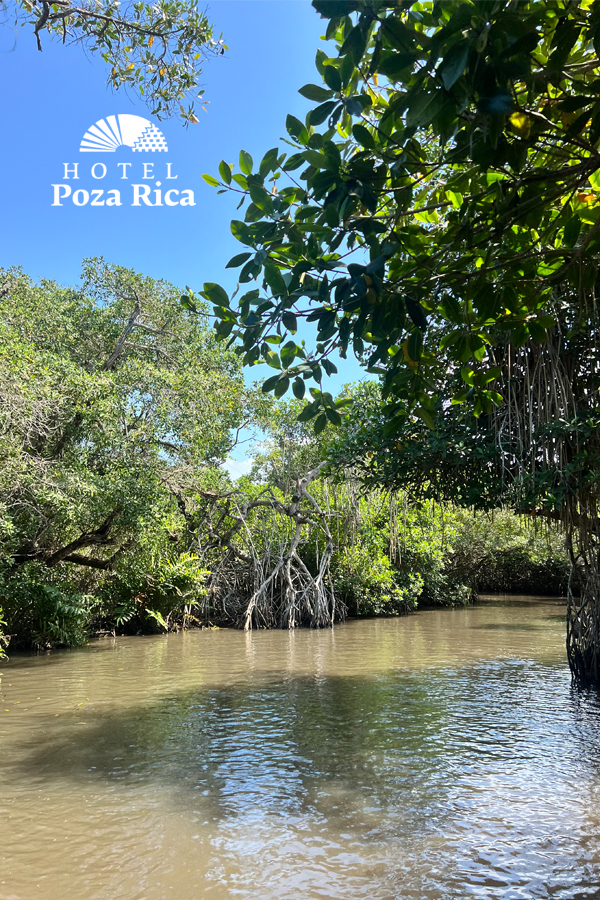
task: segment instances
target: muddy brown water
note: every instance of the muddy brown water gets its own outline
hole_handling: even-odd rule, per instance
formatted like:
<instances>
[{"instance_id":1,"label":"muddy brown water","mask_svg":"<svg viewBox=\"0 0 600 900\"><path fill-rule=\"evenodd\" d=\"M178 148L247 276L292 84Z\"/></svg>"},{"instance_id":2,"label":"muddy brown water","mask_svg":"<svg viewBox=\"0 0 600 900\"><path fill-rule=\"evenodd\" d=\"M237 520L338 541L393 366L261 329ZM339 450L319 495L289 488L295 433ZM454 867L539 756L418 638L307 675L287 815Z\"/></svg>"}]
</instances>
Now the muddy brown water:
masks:
<instances>
[{"instance_id":1,"label":"muddy brown water","mask_svg":"<svg viewBox=\"0 0 600 900\"><path fill-rule=\"evenodd\" d=\"M105 639L78 651L15 657L1 665L0 742L0 898L6 900L330 900L438 900L600 897L600 706L596 698L572 690L564 652L564 605L531 599L489 600L469 609L426 611L401 619L350 622L331 631L263 632L208 631L169 636Z\"/></svg>"}]
</instances>

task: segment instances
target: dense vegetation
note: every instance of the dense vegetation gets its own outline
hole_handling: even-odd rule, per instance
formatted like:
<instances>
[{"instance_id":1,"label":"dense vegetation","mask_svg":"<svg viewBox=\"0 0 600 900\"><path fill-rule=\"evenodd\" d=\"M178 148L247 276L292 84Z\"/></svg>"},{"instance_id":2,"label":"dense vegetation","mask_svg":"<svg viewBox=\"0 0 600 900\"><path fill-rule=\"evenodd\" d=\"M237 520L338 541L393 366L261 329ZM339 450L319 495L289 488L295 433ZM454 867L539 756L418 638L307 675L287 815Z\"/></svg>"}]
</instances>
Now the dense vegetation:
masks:
<instances>
[{"instance_id":1,"label":"dense vegetation","mask_svg":"<svg viewBox=\"0 0 600 900\"><path fill-rule=\"evenodd\" d=\"M183 493L224 481L218 465L230 449L232 430L242 425L251 407L235 357L218 346L205 320L181 312L178 290L97 260L85 264L81 290L62 288L48 281L36 286L19 271L2 272L0 278L0 590L8 632L40 646L85 641L90 622L114 627L135 617L160 621L165 613L181 622L203 592L203 573L182 532L178 504Z\"/></svg>"},{"instance_id":2,"label":"dense vegetation","mask_svg":"<svg viewBox=\"0 0 600 900\"><path fill-rule=\"evenodd\" d=\"M557 535L538 532L515 516L484 517L376 485L367 489L359 468L349 469L342 456L355 435L349 425L315 435L311 425L297 421L303 402L271 403L262 391L245 388L238 356L218 341L201 308L196 315L182 309L177 288L98 260L87 260L79 288L63 288L52 282L34 283L20 271L0 272L0 619L13 648L73 646L100 632L145 632L201 625L324 625L348 615L386 615L406 612L421 604L466 603L477 589L491 586L490 572L501 573L502 589L558 591L564 588L565 564ZM232 485L222 465L242 428L251 424L264 428L251 474ZM349 391L378 405L376 387L367 385Z\"/></svg>"},{"instance_id":3,"label":"dense vegetation","mask_svg":"<svg viewBox=\"0 0 600 900\"><path fill-rule=\"evenodd\" d=\"M382 402L374 383L348 387L341 397L353 396L353 415L338 428L328 426L317 436L309 423L298 421L306 404L298 400L278 404L270 415L267 439L254 455L254 464L249 481L270 485L284 495L292 490L297 479L321 459L328 460L324 473L314 490L322 507L330 509L335 548L332 560L332 575L336 592L345 600L352 615L393 614L429 604L452 605L467 602L479 591L563 594L567 588L568 566L561 536L556 529L505 511L474 513L454 504L439 504L430 496L398 488L390 491L368 479L360 468L348 464L347 448L365 437L368 407L379 410ZM365 457L373 453L365 448ZM247 486L242 479L240 489Z\"/></svg>"},{"instance_id":4,"label":"dense vegetation","mask_svg":"<svg viewBox=\"0 0 600 900\"><path fill-rule=\"evenodd\" d=\"M304 418L314 418L316 431L340 422L345 408L323 388L323 374L335 371L332 355L352 350L368 370L381 378L384 402L371 422L373 446L356 445L357 455L346 460L384 488L409 487L438 499L480 509L503 508L562 522L580 595L571 591L567 617L569 661L579 681L600 683L600 563L598 392L600 386L596 292L599 271L600 3L563 0L386 3L381 0L313 0L334 46L317 52L318 82L299 89L315 106L303 122L288 115L289 154L270 148L258 165L242 150L238 170L224 160L208 182L247 201L244 219L232 221L232 232L245 248L228 265L240 268L240 283L258 285L232 301L218 285L205 285L203 295L214 303L219 335L237 345L246 365L264 360L274 369L264 388L281 398L290 388L299 399L314 381ZM305 322L314 324L316 341L312 353L296 335L306 335Z\"/></svg>"}]
</instances>

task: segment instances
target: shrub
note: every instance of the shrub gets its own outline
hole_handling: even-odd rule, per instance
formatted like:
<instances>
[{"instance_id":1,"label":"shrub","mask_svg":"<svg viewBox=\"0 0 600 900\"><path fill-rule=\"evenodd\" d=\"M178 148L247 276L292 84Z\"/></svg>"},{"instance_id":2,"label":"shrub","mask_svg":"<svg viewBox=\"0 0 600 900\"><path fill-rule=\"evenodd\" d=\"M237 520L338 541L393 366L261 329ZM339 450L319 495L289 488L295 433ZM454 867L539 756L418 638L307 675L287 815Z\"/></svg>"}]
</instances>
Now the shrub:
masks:
<instances>
[{"instance_id":1,"label":"shrub","mask_svg":"<svg viewBox=\"0 0 600 900\"><path fill-rule=\"evenodd\" d=\"M457 577L467 581L475 591L482 593L511 593L558 596L565 593L569 572L569 565L562 536L556 527L540 528L530 519L505 511L488 514L475 514L457 509L454 514L456 535L453 549L452 566Z\"/></svg>"},{"instance_id":2,"label":"shrub","mask_svg":"<svg viewBox=\"0 0 600 900\"><path fill-rule=\"evenodd\" d=\"M353 547L344 548L335 555L332 570L334 587L347 604L351 615L365 616L382 615L396 615L414 609L423 586L423 577L417 573L407 573L404 578L397 577L401 574L392 565L388 556L381 550L356 543Z\"/></svg>"},{"instance_id":3,"label":"shrub","mask_svg":"<svg viewBox=\"0 0 600 900\"><path fill-rule=\"evenodd\" d=\"M205 583L208 571L200 566L198 555L191 553L184 553L172 559L158 557L154 566L150 567L147 560L141 560L141 571L132 571L130 567L120 572L104 592L105 610L106 627L131 631L165 631L188 627L199 623L204 614L207 594Z\"/></svg>"},{"instance_id":4,"label":"shrub","mask_svg":"<svg viewBox=\"0 0 600 900\"><path fill-rule=\"evenodd\" d=\"M48 649L52 647L82 646L88 640L98 613L99 601L90 594L77 591L72 584L66 583L62 585L52 582L40 566L30 565L11 578L5 575L1 588L5 621L1 622L7 629L7 636L12 636L16 646L23 648ZM3 643L8 643L5 636Z\"/></svg>"}]
</instances>

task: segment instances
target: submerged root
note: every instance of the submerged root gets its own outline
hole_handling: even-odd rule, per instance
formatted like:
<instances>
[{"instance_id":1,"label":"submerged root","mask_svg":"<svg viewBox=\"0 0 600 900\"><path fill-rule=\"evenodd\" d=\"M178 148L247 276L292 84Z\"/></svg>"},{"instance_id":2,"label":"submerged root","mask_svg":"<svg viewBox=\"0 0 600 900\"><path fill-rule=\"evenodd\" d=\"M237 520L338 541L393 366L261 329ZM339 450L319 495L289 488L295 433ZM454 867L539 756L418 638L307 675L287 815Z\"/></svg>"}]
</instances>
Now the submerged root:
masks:
<instances>
[{"instance_id":1,"label":"submerged root","mask_svg":"<svg viewBox=\"0 0 600 900\"><path fill-rule=\"evenodd\" d=\"M567 649L569 664L575 680L582 687L600 687L600 571L598 550L589 550L580 552L573 562L572 574L577 573L580 591L577 596L573 590L572 577L569 582L567 616Z\"/></svg>"}]
</instances>

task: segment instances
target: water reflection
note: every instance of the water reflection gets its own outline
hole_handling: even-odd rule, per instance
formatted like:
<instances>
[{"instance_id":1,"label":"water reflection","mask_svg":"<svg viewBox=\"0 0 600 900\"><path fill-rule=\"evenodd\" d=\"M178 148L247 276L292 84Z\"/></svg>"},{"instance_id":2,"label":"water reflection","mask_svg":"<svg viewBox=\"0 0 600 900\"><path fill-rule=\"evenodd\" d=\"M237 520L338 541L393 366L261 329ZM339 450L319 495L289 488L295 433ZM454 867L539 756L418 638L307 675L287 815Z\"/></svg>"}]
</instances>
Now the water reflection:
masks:
<instances>
[{"instance_id":1,"label":"water reflection","mask_svg":"<svg viewBox=\"0 0 600 900\"><path fill-rule=\"evenodd\" d=\"M85 900L160 900L176 893L179 898L295 898L409 900L420 898L550 898L597 897L600 893L600 837L597 800L600 787L600 711L596 696L573 692L564 659L564 630L560 606L530 601L509 606L490 603L472 609L423 613L410 619L355 623L327 632L241 634L221 632L104 643L76 653L14 660L4 667L0 797L0 897L10 900L69 897Z\"/></svg>"}]
</instances>

